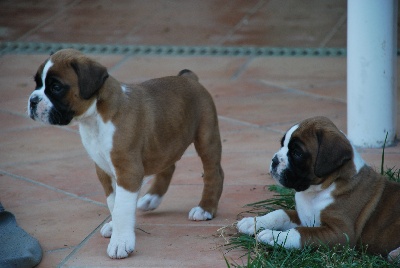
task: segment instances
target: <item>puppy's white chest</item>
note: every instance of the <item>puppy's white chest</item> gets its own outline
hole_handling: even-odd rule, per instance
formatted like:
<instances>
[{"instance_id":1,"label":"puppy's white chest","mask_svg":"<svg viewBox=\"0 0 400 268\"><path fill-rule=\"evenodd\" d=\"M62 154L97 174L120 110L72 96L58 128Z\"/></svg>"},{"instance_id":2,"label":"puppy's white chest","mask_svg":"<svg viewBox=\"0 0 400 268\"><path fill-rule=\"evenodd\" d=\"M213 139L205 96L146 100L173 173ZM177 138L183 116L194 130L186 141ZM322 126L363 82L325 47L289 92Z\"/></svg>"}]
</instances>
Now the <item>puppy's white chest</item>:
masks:
<instances>
[{"instance_id":1,"label":"puppy's white chest","mask_svg":"<svg viewBox=\"0 0 400 268\"><path fill-rule=\"evenodd\" d=\"M296 209L298 213L302 226L313 227L317 227L321 226L321 220L320 215L322 210L323 210L328 206L333 203L334 199L331 194L335 190L335 185L334 183L326 189L320 190L320 186L312 186L307 190L303 192L299 192L295 194L296 205Z\"/></svg>"},{"instance_id":2,"label":"puppy's white chest","mask_svg":"<svg viewBox=\"0 0 400 268\"><path fill-rule=\"evenodd\" d=\"M80 123L79 128L82 141L85 148L90 156L97 165L108 174L113 177L115 177L115 171L111 161L111 157L110 155L113 145L113 136L115 131L115 127L111 121L104 123L98 115L95 120L86 121Z\"/></svg>"}]
</instances>

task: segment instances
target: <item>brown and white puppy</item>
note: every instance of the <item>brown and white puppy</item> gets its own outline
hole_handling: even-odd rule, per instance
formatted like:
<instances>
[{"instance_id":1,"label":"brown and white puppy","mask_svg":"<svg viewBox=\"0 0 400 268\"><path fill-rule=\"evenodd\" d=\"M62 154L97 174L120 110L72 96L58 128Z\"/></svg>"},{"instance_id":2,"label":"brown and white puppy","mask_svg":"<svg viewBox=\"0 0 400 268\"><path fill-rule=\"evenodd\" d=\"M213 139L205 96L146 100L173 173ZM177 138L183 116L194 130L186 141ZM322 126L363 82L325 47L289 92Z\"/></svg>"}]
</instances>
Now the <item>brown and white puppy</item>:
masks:
<instances>
[{"instance_id":1,"label":"brown and white puppy","mask_svg":"<svg viewBox=\"0 0 400 268\"><path fill-rule=\"evenodd\" d=\"M66 48L54 54L39 67L35 76L36 88L29 98L28 113L32 119L54 125L67 125L73 122L78 122L83 145L95 163L97 174L107 197L107 203L113 219L102 227L101 234L105 237L111 237L107 252L111 258L124 258L135 249L135 236L134 231L136 206L142 210L153 210L160 204L162 197L166 192L175 168L175 162L179 160L189 145L194 142L196 150L202 161L204 170L204 188L200 203L189 212L189 219L199 221L212 219L215 215L223 187L224 174L220 164L221 158L221 143L216 109L211 96L199 82L197 76L189 70L183 70L176 76L154 79L135 85L122 84L109 75L106 68L78 51ZM138 196L144 176L156 174L152 185L147 194L138 200Z\"/></svg>"},{"instance_id":2,"label":"brown and white puppy","mask_svg":"<svg viewBox=\"0 0 400 268\"><path fill-rule=\"evenodd\" d=\"M313 117L295 125L288 130L281 140L281 149L274 155L270 168L271 175L281 185L295 190L296 210L277 210L260 217L251 217L245 218L238 222L237 227L240 232L252 235L261 228L265 229L257 234L257 240L270 245L279 244L287 248L301 248L307 243L333 245L346 243L348 238L351 246L367 245L368 252L386 255L392 251L392 255L396 255L395 250L400 247L400 184L389 181L379 174L366 164L346 137L327 117Z\"/></svg>"}]
</instances>

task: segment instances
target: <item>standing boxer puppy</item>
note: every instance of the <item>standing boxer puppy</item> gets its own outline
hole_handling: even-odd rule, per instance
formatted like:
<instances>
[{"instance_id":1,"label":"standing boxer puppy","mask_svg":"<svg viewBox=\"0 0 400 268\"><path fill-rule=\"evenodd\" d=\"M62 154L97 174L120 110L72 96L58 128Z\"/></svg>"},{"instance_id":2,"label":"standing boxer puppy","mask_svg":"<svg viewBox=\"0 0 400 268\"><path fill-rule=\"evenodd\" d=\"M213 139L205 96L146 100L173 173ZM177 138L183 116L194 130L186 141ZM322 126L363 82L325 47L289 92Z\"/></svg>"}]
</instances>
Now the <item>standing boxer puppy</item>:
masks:
<instances>
[{"instance_id":1,"label":"standing boxer puppy","mask_svg":"<svg viewBox=\"0 0 400 268\"><path fill-rule=\"evenodd\" d=\"M344 134L328 119L324 117L315 117L306 120L290 128L281 141L281 149L274 155L270 168L271 175L281 185L295 190L296 210L277 210L260 217L251 217L245 218L238 222L237 227L240 232L252 235L261 228L265 229L257 234L257 240L270 245L278 244L288 248L302 248L306 243L331 245L338 244L345 244L348 238L351 246L358 245L366 245L369 252L395 257L399 254L400 240L400 184L388 180L366 165Z\"/></svg>"},{"instance_id":2,"label":"standing boxer puppy","mask_svg":"<svg viewBox=\"0 0 400 268\"><path fill-rule=\"evenodd\" d=\"M28 107L29 116L35 120L54 125L67 125L74 121L78 122L83 145L95 163L97 174L107 197L107 203L113 219L102 227L101 234L105 237L111 237L107 252L111 258L124 258L135 249L135 236L134 231L136 205L142 210L152 210L157 208L170 183L175 167L175 162L179 160L189 145L194 142L196 150L202 161L204 170L204 188L200 203L189 212L189 219L197 221L210 220L215 216L223 185L224 174L220 164L221 158L221 144L216 109L211 96L199 82L197 76L189 70L183 70L176 76L154 79L135 85L122 84L109 75L105 67L87 57L78 51L66 48L54 54L40 66L35 76L36 88L29 98ZM147 194L137 201L139 192L145 175L156 174L152 185Z\"/></svg>"}]
</instances>

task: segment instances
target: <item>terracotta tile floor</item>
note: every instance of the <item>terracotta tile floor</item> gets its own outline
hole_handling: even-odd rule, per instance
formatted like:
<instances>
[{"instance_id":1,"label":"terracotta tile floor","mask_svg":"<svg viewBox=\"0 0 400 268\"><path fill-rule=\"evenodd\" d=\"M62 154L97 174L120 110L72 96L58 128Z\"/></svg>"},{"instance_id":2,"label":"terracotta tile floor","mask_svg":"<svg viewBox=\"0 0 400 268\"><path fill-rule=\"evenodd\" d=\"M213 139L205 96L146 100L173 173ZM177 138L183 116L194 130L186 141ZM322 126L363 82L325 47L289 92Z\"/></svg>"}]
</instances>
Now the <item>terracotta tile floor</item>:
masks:
<instances>
[{"instance_id":1,"label":"terracotta tile floor","mask_svg":"<svg viewBox=\"0 0 400 268\"><path fill-rule=\"evenodd\" d=\"M268 173L269 160L279 146L279 141L285 130L298 121L311 116L320 115L328 116L346 132L346 57L189 57L102 55L91 55L110 69L111 74L125 82L136 82L155 77L175 74L184 67L194 70L214 97L218 112L223 143L223 165L226 180L218 215L213 221L193 222L187 220L187 213L199 200L202 188L201 164L193 148L189 148L178 164L173 182L160 207L154 212L137 214L137 247L134 254L123 260L110 260L106 254L108 240L100 237L99 228L110 217L101 186L96 177L93 164L82 147L77 127L50 127L33 121L26 116L27 99L34 86L32 77L40 63L46 59L47 55L8 54L0 56L0 200L6 209L14 213L20 226L40 241L45 255L39 267L200 267L226 267L222 245L224 241L217 233L217 229L234 223L246 204L272 197L265 185L274 184ZM311 0L303 4L296 0L272 1L253 0L245 1L108 1L104 0L86 1L71 0L55 1L0 1L0 41L78 42L95 44L230 45L322 47L331 46L344 47L346 42L346 0L332 2ZM400 145L386 149L386 167L400 167ZM362 154L373 167L380 168L381 149L363 149ZM241 253L229 252L226 258L242 263L237 258Z\"/></svg>"}]
</instances>

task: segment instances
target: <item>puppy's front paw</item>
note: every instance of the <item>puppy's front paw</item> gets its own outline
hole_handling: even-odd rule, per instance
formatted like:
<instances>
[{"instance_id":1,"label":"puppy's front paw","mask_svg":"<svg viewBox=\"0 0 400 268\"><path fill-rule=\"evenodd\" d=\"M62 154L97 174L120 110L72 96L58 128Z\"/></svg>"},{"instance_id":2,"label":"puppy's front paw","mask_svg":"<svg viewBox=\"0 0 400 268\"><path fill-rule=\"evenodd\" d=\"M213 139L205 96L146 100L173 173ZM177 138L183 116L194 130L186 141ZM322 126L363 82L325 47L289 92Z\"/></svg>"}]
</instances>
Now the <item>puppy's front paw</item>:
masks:
<instances>
[{"instance_id":1,"label":"puppy's front paw","mask_svg":"<svg viewBox=\"0 0 400 268\"><path fill-rule=\"evenodd\" d=\"M237 228L239 232L249 235L254 235L257 230L256 227L256 218L254 217L247 217L245 218L244 218L237 223Z\"/></svg>"},{"instance_id":2,"label":"puppy's front paw","mask_svg":"<svg viewBox=\"0 0 400 268\"><path fill-rule=\"evenodd\" d=\"M103 225L103 226L100 231L101 235L106 238L110 238L112 235L112 229L113 229L112 225L112 221L111 221L107 223Z\"/></svg>"},{"instance_id":3,"label":"puppy's front paw","mask_svg":"<svg viewBox=\"0 0 400 268\"><path fill-rule=\"evenodd\" d=\"M397 265L400 266L400 247L390 252L388 256L388 261L395 264L399 264Z\"/></svg>"},{"instance_id":4,"label":"puppy's front paw","mask_svg":"<svg viewBox=\"0 0 400 268\"><path fill-rule=\"evenodd\" d=\"M189 213L189 220L200 221L210 220L213 218L212 214L202 209L202 208L198 206L193 208L192 208L190 212Z\"/></svg>"},{"instance_id":5,"label":"puppy's front paw","mask_svg":"<svg viewBox=\"0 0 400 268\"><path fill-rule=\"evenodd\" d=\"M267 229L262 231L261 231L256 237L259 242L273 246L275 242L274 232L277 233L283 233L281 232L275 231Z\"/></svg>"},{"instance_id":6,"label":"puppy's front paw","mask_svg":"<svg viewBox=\"0 0 400 268\"><path fill-rule=\"evenodd\" d=\"M120 259L128 257L128 255L134 251L135 243L135 237L134 233L130 234L126 234L117 236L113 235L111 238L110 242L107 249L107 252L110 258L115 259Z\"/></svg>"},{"instance_id":7,"label":"puppy's front paw","mask_svg":"<svg viewBox=\"0 0 400 268\"><path fill-rule=\"evenodd\" d=\"M138 200L137 206L140 210L144 211L148 211L156 209L160 204L162 200L163 199L159 196L155 194L146 194Z\"/></svg>"},{"instance_id":8,"label":"puppy's front paw","mask_svg":"<svg viewBox=\"0 0 400 268\"><path fill-rule=\"evenodd\" d=\"M276 244L280 245L286 248L294 248L298 249L301 248L301 240L300 233L295 229L291 229L287 231L278 231L267 229L262 231L257 235L257 240L261 242L262 243L267 244L272 246Z\"/></svg>"}]
</instances>

